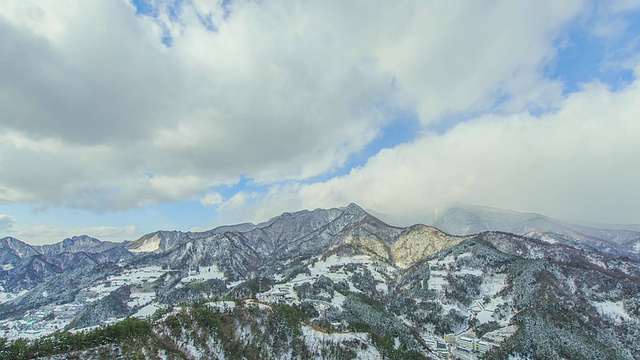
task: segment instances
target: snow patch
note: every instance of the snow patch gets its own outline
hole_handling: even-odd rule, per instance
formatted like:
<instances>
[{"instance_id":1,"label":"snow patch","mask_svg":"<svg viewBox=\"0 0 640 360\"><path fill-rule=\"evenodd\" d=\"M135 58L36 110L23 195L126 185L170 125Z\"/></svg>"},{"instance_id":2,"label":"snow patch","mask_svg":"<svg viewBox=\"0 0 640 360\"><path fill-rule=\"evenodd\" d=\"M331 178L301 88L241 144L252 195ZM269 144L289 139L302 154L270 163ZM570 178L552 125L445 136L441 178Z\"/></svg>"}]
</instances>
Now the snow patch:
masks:
<instances>
[{"instance_id":1,"label":"snow patch","mask_svg":"<svg viewBox=\"0 0 640 360\"><path fill-rule=\"evenodd\" d=\"M152 237L148 239L147 239L141 244L135 248L128 249L130 250L128 251L135 253L148 252L152 252L157 250L161 247L160 246L161 239L156 235Z\"/></svg>"},{"instance_id":2,"label":"snow patch","mask_svg":"<svg viewBox=\"0 0 640 360\"><path fill-rule=\"evenodd\" d=\"M132 292L130 296L130 301L126 304L131 308L141 306L143 306L149 303L155 299L155 293L151 292Z\"/></svg>"},{"instance_id":3,"label":"snow patch","mask_svg":"<svg viewBox=\"0 0 640 360\"><path fill-rule=\"evenodd\" d=\"M17 293L5 292L0 290L0 304L7 302L25 294L29 291L23 290Z\"/></svg>"},{"instance_id":4,"label":"snow patch","mask_svg":"<svg viewBox=\"0 0 640 360\"><path fill-rule=\"evenodd\" d=\"M139 318L145 318L154 314L157 309L161 308L156 304L152 303L143 307L134 314L133 313L132 317Z\"/></svg>"},{"instance_id":5,"label":"snow patch","mask_svg":"<svg viewBox=\"0 0 640 360\"><path fill-rule=\"evenodd\" d=\"M198 269L194 269L190 270L188 276L181 279L181 283L185 283L197 281L204 281L212 279L226 280L226 277L222 271L215 265L205 267L201 267Z\"/></svg>"},{"instance_id":6,"label":"snow patch","mask_svg":"<svg viewBox=\"0 0 640 360\"><path fill-rule=\"evenodd\" d=\"M312 353L316 355L313 359L323 359L321 356L323 353L324 344L329 343L339 344L342 343L359 343L366 344L366 346L358 346L356 358L363 359L382 359L381 355L378 351L369 341L368 334L364 333L326 333L315 329L307 325L302 325L301 328L303 334L303 338L307 346Z\"/></svg>"},{"instance_id":7,"label":"snow patch","mask_svg":"<svg viewBox=\"0 0 640 360\"><path fill-rule=\"evenodd\" d=\"M236 307L236 305L234 301L215 301L207 303L207 306L209 306L213 308L217 308L223 311L227 311L232 310Z\"/></svg>"},{"instance_id":8,"label":"snow patch","mask_svg":"<svg viewBox=\"0 0 640 360\"><path fill-rule=\"evenodd\" d=\"M613 302L611 301L606 301L602 302L593 302L593 304L598 310L602 315L606 315L610 317L618 323L629 320L631 319L624 308L622 301Z\"/></svg>"}]
</instances>

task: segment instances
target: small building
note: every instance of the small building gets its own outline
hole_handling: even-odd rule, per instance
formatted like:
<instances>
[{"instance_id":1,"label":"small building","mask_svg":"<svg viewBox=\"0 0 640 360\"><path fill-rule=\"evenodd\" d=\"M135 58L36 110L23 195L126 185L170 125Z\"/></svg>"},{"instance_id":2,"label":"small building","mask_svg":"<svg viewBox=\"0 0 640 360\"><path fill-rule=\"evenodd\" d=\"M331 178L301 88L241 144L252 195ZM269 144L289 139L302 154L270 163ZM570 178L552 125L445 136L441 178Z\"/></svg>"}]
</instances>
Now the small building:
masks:
<instances>
[{"instance_id":1,"label":"small building","mask_svg":"<svg viewBox=\"0 0 640 360\"><path fill-rule=\"evenodd\" d=\"M455 345L457 341L456 340L456 336L453 334L448 334L446 335L445 336L445 342L450 345Z\"/></svg>"},{"instance_id":2,"label":"small building","mask_svg":"<svg viewBox=\"0 0 640 360\"><path fill-rule=\"evenodd\" d=\"M479 353L483 354L490 350L491 350L492 346L490 343L483 341L476 341L475 346L475 351L477 351Z\"/></svg>"},{"instance_id":3,"label":"small building","mask_svg":"<svg viewBox=\"0 0 640 360\"><path fill-rule=\"evenodd\" d=\"M474 351L475 349L475 339L473 339L466 337L460 337L460 338L458 342L458 347L469 351Z\"/></svg>"}]
</instances>

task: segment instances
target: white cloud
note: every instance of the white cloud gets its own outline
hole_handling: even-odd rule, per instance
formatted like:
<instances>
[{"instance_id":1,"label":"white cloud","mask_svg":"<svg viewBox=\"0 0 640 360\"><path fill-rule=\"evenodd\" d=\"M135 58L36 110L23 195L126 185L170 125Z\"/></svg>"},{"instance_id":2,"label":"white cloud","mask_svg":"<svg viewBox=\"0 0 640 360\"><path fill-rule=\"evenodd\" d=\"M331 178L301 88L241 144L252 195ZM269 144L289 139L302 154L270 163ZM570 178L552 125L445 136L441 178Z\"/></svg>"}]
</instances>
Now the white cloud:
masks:
<instances>
[{"instance_id":1,"label":"white cloud","mask_svg":"<svg viewBox=\"0 0 640 360\"><path fill-rule=\"evenodd\" d=\"M307 179L343 165L349 155L362 150L393 117L377 108L386 102L416 111L424 124L447 116L494 108L498 99L511 99L500 106L513 112L531 103L558 103L559 85L545 80L540 71L554 52L553 41L562 27L579 12L581 2L536 1L532 2L495 1L478 3L383 2L362 4L324 1L295 3L234 1L231 15L223 20L221 6L202 1L181 3L176 16L160 6L157 18L138 15L127 1L97 0L89 2L5 0L0 1L0 31L3 35L0 55L4 61L0 76L0 102L7 104L0 127L0 201L89 208L96 210L132 208L162 202L199 199L215 185L236 183L241 175L260 183ZM160 39L167 30L173 39L169 48ZM201 21L210 18L217 31L210 31Z\"/></svg>"},{"instance_id":2,"label":"white cloud","mask_svg":"<svg viewBox=\"0 0 640 360\"><path fill-rule=\"evenodd\" d=\"M458 202L486 205L500 208L537 212L567 219L601 222L637 223L640 216L640 189L637 185L640 175L640 143L637 137L640 131L640 80L619 92L612 92L604 84L594 83L567 98L556 112L535 117L525 113L506 116L487 115L459 125L444 135L427 134L411 143L384 150L369 160L363 167L352 170L350 174L323 182L276 187L254 207L254 215L259 218L266 218L286 209L342 206L352 202L386 216L387 220L400 224L432 221L436 212Z\"/></svg>"},{"instance_id":3,"label":"white cloud","mask_svg":"<svg viewBox=\"0 0 640 360\"><path fill-rule=\"evenodd\" d=\"M435 121L444 116L492 109L500 100L509 99L505 105L509 110L522 109L525 105L538 104L542 98L544 106L559 100L560 90L559 84L547 80L541 75L543 66L554 54L553 40L558 36L562 25L580 13L582 1L567 2L549 1L521 2L501 1L469 3L448 1L435 3L412 10L415 14L405 20L404 28L408 31L396 35L393 46L383 47L380 52L380 61L383 67L393 73L404 98L414 104L421 120L426 123Z\"/></svg>"},{"instance_id":4,"label":"white cloud","mask_svg":"<svg viewBox=\"0 0 640 360\"><path fill-rule=\"evenodd\" d=\"M216 192L211 192L213 193L208 193L203 196L200 200L200 202L204 207L218 206L222 204L224 200L223 196L220 193Z\"/></svg>"},{"instance_id":5,"label":"white cloud","mask_svg":"<svg viewBox=\"0 0 640 360\"><path fill-rule=\"evenodd\" d=\"M0 214L0 231L4 231L6 232L11 231L12 228L15 223L15 219L13 216L6 214Z\"/></svg>"},{"instance_id":6,"label":"white cloud","mask_svg":"<svg viewBox=\"0 0 640 360\"><path fill-rule=\"evenodd\" d=\"M258 193L241 191L234 195L226 201L220 205L220 209L228 208L231 210L235 210L243 208L250 200L254 199L259 198L260 195Z\"/></svg>"}]
</instances>

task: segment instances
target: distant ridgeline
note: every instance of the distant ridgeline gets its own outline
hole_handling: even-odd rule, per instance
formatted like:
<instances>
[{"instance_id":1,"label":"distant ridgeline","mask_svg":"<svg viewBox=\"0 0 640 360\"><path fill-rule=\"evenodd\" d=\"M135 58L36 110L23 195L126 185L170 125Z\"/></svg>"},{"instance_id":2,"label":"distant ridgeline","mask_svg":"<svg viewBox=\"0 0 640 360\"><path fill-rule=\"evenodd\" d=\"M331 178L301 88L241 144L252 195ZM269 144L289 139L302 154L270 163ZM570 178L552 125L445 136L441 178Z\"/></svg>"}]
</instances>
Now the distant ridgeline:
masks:
<instances>
[{"instance_id":1,"label":"distant ridgeline","mask_svg":"<svg viewBox=\"0 0 640 360\"><path fill-rule=\"evenodd\" d=\"M81 235L52 245L32 246L13 238L0 238L0 359L48 358L111 359L130 358L161 359L213 358L238 359L347 359L444 359L451 355L504 359L517 358L548 359L640 359L640 264L638 257L640 234L633 227L597 229L565 223L535 214L522 214L486 208L460 207L449 210L432 226L416 225L404 228L390 226L353 204L343 208L285 213L266 222L221 227L205 232L158 231L131 242L111 243Z\"/></svg>"}]
</instances>

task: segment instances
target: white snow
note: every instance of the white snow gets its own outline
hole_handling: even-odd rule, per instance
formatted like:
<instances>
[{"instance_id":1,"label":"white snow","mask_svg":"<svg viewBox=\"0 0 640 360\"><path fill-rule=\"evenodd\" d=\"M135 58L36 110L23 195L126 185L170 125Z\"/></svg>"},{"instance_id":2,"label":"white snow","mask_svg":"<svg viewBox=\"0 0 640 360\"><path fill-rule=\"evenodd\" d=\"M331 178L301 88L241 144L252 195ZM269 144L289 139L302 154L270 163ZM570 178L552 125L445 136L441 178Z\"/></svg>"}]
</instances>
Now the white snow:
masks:
<instances>
[{"instance_id":1,"label":"white snow","mask_svg":"<svg viewBox=\"0 0 640 360\"><path fill-rule=\"evenodd\" d=\"M134 253L147 252L152 252L158 250L160 246L160 242L161 240L157 235L145 240L141 245L136 248L129 249L129 251Z\"/></svg>"},{"instance_id":2,"label":"white snow","mask_svg":"<svg viewBox=\"0 0 640 360\"><path fill-rule=\"evenodd\" d=\"M553 244L557 243L557 240L547 235L542 234L544 235L540 236L540 240L548 243Z\"/></svg>"},{"instance_id":3,"label":"white snow","mask_svg":"<svg viewBox=\"0 0 640 360\"><path fill-rule=\"evenodd\" d=\"M167 272L158 266L150 266L148 267L132 269L124 271L121 275L117 276L112 276L107 279L111 284L113 286L119 287L125 285L139 285L145 282L151 282L156 280L162 276L163 274Z\"/></svg>"},{"instance_id":4,"label":"white snow","mask_svg":"<svg viewBox=\"0 0 640 360\"><path fill-rule=\"evenodd\" d=\"M601 314L610 316L613 320L619 323L622 321L631 319L624 309L623 302L621 301L614 302L610 301L605 301L603 302L593 302L593 304L598 310Z\"/></svg>"},{"instance_id":5,"label":"white snow","mask_svg":"<svg viewBox=\"0 0 640 360\"><path fill-rule=\"evenodd\" d=\"M16 293L7 292L0 290L0 304L4 303L18 297L27 293L28 291L26 290Z\"/></svg>"},{"instance_id":6,"label":"white snow","mask_svg":"<svg viewBox=\"0 0 640 360\"><path fill-rule=\"evenodd\" d=\"M37 338L63 328L71 322L78 314L86 303L100 299L122 286L132 285L132 292L127 306L134 307L142 307L134 316L143 317L155 311L151 303L155 298L155 294L151 288L151 283L167 272L157 266L151 266L142 268L124 270L120 275L111 276L89 288L73 302L60 305L56 304L45 305L33 313L28 313L22 319L0 321L0 326L5 330L0 335L10 339L22 337ZM22 293L16 294L0 292L0 303L8 301L27 292L23 291ZM51 312L56 316L53 320L45 320ZM44 297L50 296L50 292L44 291L39 294ZM112 319L112 323L120 319ZM109 324L109 321L103 323Z\"/></svg>"},{"instance_id":7,"label":"white snow","mask_svg":"<svg viewBox=\"0 0 640 360\"><path fill-rule=\"evenodd\" d=\"M483 276L483 283L481 287L481 293L488 297L492 298L498 293L503 290L506 285L506 281L507 277L506 274L491 274Z\"/></svg>"},{"instance_id":8,"label":"white snow","mask_svg":"<svg viewBox=\"0 0 640 360\"><path fill-rule=\"evenodd\" d=\"M338 292L334 292L334 296L332 299L331 304L336 307L340 309L342 309L342 307L345 301L346 301L346 297L340 293Z\"/></svg>"},{"instance_id":9,"label":"white snow","mask_svg":"<svg viewBox=\"0 0 640 360\"><path fill-rule=\"evenodd\" d=\"M12 264L3 264L5 265L0 265L0 269L6 271L12 270L14 267L14 265Z\"/></svg>"},{"instance_id":10,"label":"white snow","mask_svg":"<svg viewBox=\"0 0 640 360\"><path fill-rule=\"evenodd\" d=\"M156 304L152 303L143 307L134 314L133 313L132 317L141 318L145 318L154 314L157 309L161 308Z\"/></svg>"},{"instance_id":11,"label":"white snow","mask_svg":"<svg viewBox=\"0 0 640 360\"><path fill-rule=\"evenodd\" d=\"M211 307L217 308L223 311L233 310L236 306L235 302L233 301L213 301L206 304Z\"/></svg>"},{"instance_id":12,"label":"white snow","mask_svg":"<svg viewBox=\"0 0 640 360\"><path fill-rule=\"evenodd\" d=\"M428 282L429 288L434 290L437 292L443 292L445 287L449 285L449 284L445 277L447 276L447 271L435 270L431 270L430 275Z\"/></svg>"},{"instance_id":13,"label":"white snow","mask_svg":"<svg viewBox=\"0 0 640 360\"><path fill-rule=\"evenodd\" d=\"M200 267L199 271L194 269L189 271L189 275L181 279L181 282L185 283L189 282L198 281L203 281L211 279L215 279L226 280L224 272L220 271L216 264L206 267Z\"/></svg>"},{"instance_id":14,"label":"white snow","mask_svg":"<svg viewBox=\"0 0 640 360\"><path fill-rule=\"evenodd\" d=\"M363 359L382 359L381 355L378 351L370 342L366 333L326 333L315 329L307 325L302 325L301 329L303 334L304 341L312 353L317 355L312 359L321 359L322 349L326 343L341 343L358 342L367 344L366 349L361 346L357 347L358 352L356 358Z\"/></svg>"},{"instance_id":15,"label":"white snow","mask_svg":"<svg viewBox=\"0 0 640 360\"><path fill-rule=\"evenodd\" d=\"M130 301L126 304L131 308L138 306L142 306L145 305L149 303L155 299L155 293L151 292L132 292L130 296Z\"/></svg>"},{"instance_id":16,"label":"white snow","mask_svg":"<svg viewBox=\"0 0 640 360\"><path fill-rule=\"evenodd\" d=\"M503 327L491 332L485 334L481 339L486 340L495 344L498 344L502 342L506 339L512 336L519 328L515 325L510 325Z\"/></svg>"}]
</instances>

